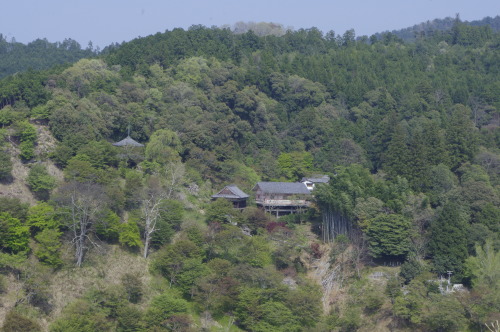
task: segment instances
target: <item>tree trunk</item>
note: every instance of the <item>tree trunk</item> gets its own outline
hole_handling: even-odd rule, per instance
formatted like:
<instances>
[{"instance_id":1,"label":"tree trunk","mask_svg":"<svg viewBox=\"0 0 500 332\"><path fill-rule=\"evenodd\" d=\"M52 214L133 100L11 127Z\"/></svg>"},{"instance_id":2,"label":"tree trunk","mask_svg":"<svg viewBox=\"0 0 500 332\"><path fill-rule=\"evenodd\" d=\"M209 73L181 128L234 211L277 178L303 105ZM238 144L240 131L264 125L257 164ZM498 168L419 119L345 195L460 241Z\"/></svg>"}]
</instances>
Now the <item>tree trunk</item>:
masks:
<instances>
[{"instance_id":1,"label":"tree trunk","mask_svg":"<svg viewBox=\"0 0 500 332\"><path fill-rule=\"evenodd\" d=\"M146 258L147 258L148 253L149 249L150 237L150 235L146 233L145 239L144 250L143 257Z\"/></svg>"}]
</instances>

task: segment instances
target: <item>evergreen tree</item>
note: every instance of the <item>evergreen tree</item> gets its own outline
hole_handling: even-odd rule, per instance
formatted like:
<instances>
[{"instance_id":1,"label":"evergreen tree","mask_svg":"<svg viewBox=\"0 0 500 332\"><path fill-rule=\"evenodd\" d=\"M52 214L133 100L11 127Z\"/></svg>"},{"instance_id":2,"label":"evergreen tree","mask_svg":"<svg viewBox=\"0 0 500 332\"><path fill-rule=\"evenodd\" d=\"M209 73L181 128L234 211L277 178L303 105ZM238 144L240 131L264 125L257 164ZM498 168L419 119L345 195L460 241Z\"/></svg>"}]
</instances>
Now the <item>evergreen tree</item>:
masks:
<instances>
[{"instance_id":1,"label":"evergreen tree","mask_svg":"<svg viewBox=\"0 0 500 332\"><path fill-rule=\"evenodd\" d=\"M469 116L470 111L464 105L457 105L453 107L448 124L446 132L446 140L449 153L449 165L452 170L456 170L463 163L467 161L471 161L477 149L477 132Z\"/></svg>"},{"instance_id":2,"label":"evergreen tree","mask_svg":"<svg viewBox=\"0 0 500 332\"><path fill-rule=\"evenodd\" d=\"M443 208L436 219L431 223L430 234L429 251L433 259L434 268L437 273L444 275L451 270L456 280L460 280L463 276L463 265L468 255L467 248L467 232L468 216L461 206L453 202L448 202Z\"/></svg>"},{"instance_id":3,"label":"evergreen tree","mask_svg":"<svg viewBox=\"0 0 500 332\"><path fill-rule=\"evenodd\" d=\"M384 158L384 170L393 177L395 177L398 175L405 177L408 175L408 167L410 163L410 157L407 142L407 134L403 126L399 123L395 128L390 140L387 151Z\"/></svg>"}]
</instances>

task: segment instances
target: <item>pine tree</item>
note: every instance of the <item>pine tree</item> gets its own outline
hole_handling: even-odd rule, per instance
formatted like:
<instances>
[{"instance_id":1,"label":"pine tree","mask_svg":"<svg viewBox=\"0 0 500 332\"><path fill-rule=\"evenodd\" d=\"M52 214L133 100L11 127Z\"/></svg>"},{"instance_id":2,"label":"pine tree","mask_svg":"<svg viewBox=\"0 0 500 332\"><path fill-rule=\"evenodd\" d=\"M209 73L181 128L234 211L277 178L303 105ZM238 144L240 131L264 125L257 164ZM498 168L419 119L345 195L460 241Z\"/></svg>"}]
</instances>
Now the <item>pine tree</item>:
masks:
<instances>
[{"instance_id":1,"label":"pine tree","mask_svg":"<svg viewBox=\"0 0 500 332\"><path fill-rule=\"evenodd\" d=\"M407 176L408 165L410 160L410 157L408 151L407 138L407 134L405 130L401 124L398 124L395 128L388 146L387 152L384 159L384 168L388 174L395 178L398 175L405 177Z\"/></svg>"},{"instance_id":2,"label":"pine tree","mask_svg":"<svg viewBox=\"0 0 500 332\"><path fill-rule=\"evenodd\" d=\"M430 230L430 238L429 247L430 253L433 258L434 267L437 273L445 275L448 271L452 271L456 278L461 279L463 271L463 265L468 255L467 248L467 232L468 216L457 203L450 202L446 204L436 220L432 222Z\"/></svg>"}]
</instances>

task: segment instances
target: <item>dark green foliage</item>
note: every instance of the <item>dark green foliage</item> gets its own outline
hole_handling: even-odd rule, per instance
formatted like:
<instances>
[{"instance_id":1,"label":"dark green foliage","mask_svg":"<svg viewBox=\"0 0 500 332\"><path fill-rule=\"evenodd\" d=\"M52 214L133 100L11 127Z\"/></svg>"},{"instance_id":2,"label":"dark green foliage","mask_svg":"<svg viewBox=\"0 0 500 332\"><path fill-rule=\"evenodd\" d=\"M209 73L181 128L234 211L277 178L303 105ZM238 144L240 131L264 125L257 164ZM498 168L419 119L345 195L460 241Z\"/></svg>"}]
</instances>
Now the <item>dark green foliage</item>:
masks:
<instances>
[{"instance_id":1,"label":"dark green foliage","mask_svg":"<svg viewBox=\"0 0 500 332\"><path fill-rule=\"evenodd\" d=\"M401 266L400 272L400 276L404 279L405 283L407 284L413 279L424 271L424 267L422 263L412 256L410 256Z\"/></svg>"},{"instance_id":2,"label":"dark green foliage","mask_svg":"<svg viewBox=\"0 0 500 332\"><path fill-rule=\"evenodd\" d=\"M35 127L25 120L17 125L17 135L19 136L20 142L19 148L20 150L20 155L21 159L25 161L33 159L35 155L34 152L34 146L36 142L37 138L37 133Z\"/></svg>"},{"instance_id":3,"label":"dark green foliage","mask_svg":"<svg viewBox=\"0 0 500 332\"><path fill-rule=\"evenodd\" d=\"M174 233L180 229L180 225L183 219L184 207L182 203L178 201L174 200L166 200L161 204L160 211L160 216L157 222L157 226L158 230L153 234L152 241L152 248L158 248L165 244L169 243Z\"/></svg>"},{"instance_id":4,"label":"dark green foliage","mask_svg":"<svg viewBox=\"0 0 500 332\"><path fill-rule=\"evenodd\" d=\"M2 331L9 332L35 332L42 331L41 326L33 320L22 315L13 310L11 310L6 314L2 328Z\"/></svg>"},{"instance_id":5,"label":"dark green foliage","mask_svg":"<svg viewBox=\"0 0 500 332\"><path fill-rule=\"evenodd\" d=\"M128 301L132 303L137 303L141 300L143 293L143 288L142 281L138 275L130 273L127 273L122 276L121 280L121 284L122 284L126 292Z\"/></svg>"},{"instance_id":6,"label":"dark green foliage","mask_svg":"<svg viewBox=\"0 0 500 332\"><path fill-rule=\"evenodd\" d=\"M96 229L95 231L98 236L104 240L112 242L116 242L119 238L121 231L123 227L119 216L114 212L109 210L104 213L101 222L96 225Z\"/></svg>"},{"instance_id":7,"label":"dark green foliage","mask_svg":"<svg viewBox=\"0 0 500 332\"><path fill-rule=\"evenodd\" d=\"M107 331L112 331L112 323L106 318L106 314L85 300L77 300L65 308L61 316L51 324L49 330L52 332L84 332Z\"/></svg>"},{"instance_id":8,"label":"dark green foliage","mask_svg":"<svg viewBox=\"0 0 500 332\"><path fill-rule=\"evenodd\" d=\"M117 156L117 148L113 146L108 142L104 141L91 141L78 149L77 155L83 156L87 156L91 164L95 168L100 169L104 169L110 166L117 166L118 161Z\"/></svg>"},{"instance_id":9,"label":"dark green foliage","mask_svg":"<svg viewBox=\"0 0 500 332\"><path fill-rule=\"evenodd\" d=\"M32 191L41 199L47 199L49 195L50 191L56 187L56 179L48 173L46 167L42 164L37 164L32 166L28 175L26 182Z\"/></svg>"},{"instance_id":10,"label":"dark green foliage","mask_svg":"<svg viewBox=\"0 0 500 332\"><path fill-rule=\"evenodd\" d=\"M233 208L233 206L231 202L225 199L220 198L210 203L206 210L206 220L208 223L213 222L223 223L238 222L240 215L239 211Z\"/></svg>"},{"instance_id":11,"label":"dark green foliage","mask_svg":"<svg viewBox=\"0 0 500 332\"><path fill-rule=\"evenodd\" d=\"M320 305L321 293L320 289L314 285L306 285L295 290L289 292L286 297L286 303L302 327L314 327L317 323L321 315L321 309Z\"/></svg>"},{"instance_id":12,"label":"dark green foliage","mask_svg":"<svg viewBox=\"0 0 500 332\"><path fill-rule=\"evenodd\" d=\"M181 240L166 246L159 252L153 263L153 269L159 272L170 281L171 284L178 283L179 275L186 271L186 265L189 261L190 268L197 270L204 254L201 249L194 243L188 240Z\"/></svg>"},{"instance_id":13,"label":"dark green foliage","mask_svg":"<svg viewBox=\"0 0 500 332\"><path fill-rule=\"evenodd\" d=\"M188 304L186 300L176 297L174 294L166 293L156 297L152 299L151 304L149 308L145 314L145 320L148 327L151 328L155 326L162 326L166 320L174 315L179 314L186 313L188 309Z\"/></svg>"},{"instance_id":14,"label":"dark green foliage","mask_svg":"<svg viewBox=\"0 0 500 332\"><path fill-rule=\"evenodd\" d=\"M0 197L1 237L0 269L19 271L30 262L40 266L34 257L54 267L60 266L59 247L64 240L79 246L78 266L87 252L92 259L91 241L110 249L119 243L132 255L142 246L138 223L147 190L154 191L155 179L162 179L176 190L165 193L152 241L151 270L160 274L154 282L142 285L143 277L126 274L119 286L99 287L65 309L50 327L54 331L137 331L186 330L198 328L198 315L220 320L225 314L234 314L239 328L255 331L375 330L392 318L388 328L425 331L479 329L498 312L495 268L486 268L487 246L498 247L499 205L498 111L500 104L498 85L498 34L484 29L468 28L457 22L452 31L418 34L416 43L405 43L393 34L356 39L354 31L323 34L315 28L288 32L281 36L260 36L253 32L234 34L228 29L194 26L188 30L176 29L108 48L100 59L83 59L73 65L44 72L21 73L0 81L0 141L19 146L24 161L33 159L37 132L29 120L48 126L58 142L51 156L74 187L64 185L54 193L55 210L47 203L35 205L29 211L18 202ZM240 213L226 200L208 202L211 191L233 182L249 194L256 181L299 180L302 176L329 173L330 183L315 188L312 213L290 216L275 222L253 206ZM309 225L328 242L334 241L331 270L348 292L345 302L335 302L328 326L321 324L320 290L307 284L308 268L324 255L323 246L305 230ZM386 292L393 306L384 298L380 289L367 285L361 266L368 253L377 260L405 260L400 275L388 278ZM440 294L429 267L438 275L449 271L473 287L469 293L460 293L460 303ZM51 191L40 165L33 165L28 182L34 192ZM12 167L9 155L0 157L0 177L7 186ZM110 143L123 139L127 133L146 147L113 147ZM166 166L178 161L186 175L165 173ZM88 219L78 210L93 211L89 225L68 222ZM52 148L51 142L39 141L38 152ZM37 306L41 308L51 299L43 294ZM471 259L476 242L484 247ZM252 237L241 231L244 224L252 230ZM30 281L26 295L36 288L36 282ZM464 310L471 325L465 328ZM208 225L195 223L204 217ZM195 319L187 313L196 309Z\"/></svg>"},{"instance_id":15,"label":"dark green foliage","mask_svg":"<svg viewBox=\"0 0 500 332\"><path fill-rule=\"evenodd\" d=\"M452 170L456 170L463 162L471 161L477 149L477 131L470 119L470 111L464 105L457 105L452 108L448 125L446 132L446 141L450 159L449 164Z\"/></svg>"},{"instance_id":16,"label":"dark green foliage","mask_svg":"<svg viewBox=\"0 0 500 332\"><path fill-rule=\"evenodd\" d=\"M458 300L452 296L444 296L440 294L436 294L430 298L428 311L423 320L424 326L426 326L428 331L461 331L465 329L466 325L466 319L464 309Z\"/></svg>"},{"instance_id":17,"label":"dark green foliage","mask_svg":"<svg viewBox=\"0 0 500 332\"><path fill-rule=\"evenodd\" d=\"M436 272L444 275L448 271L452 271L459 281L462 276L463 268L463 264L467 256L467 232L468 216L458 204L449 202L445 205L435 221L431 223L430 234L429 251L433 258L433 262Z\"/></svg>"},{"instance_id":18,"label":"dark green foliage","mask_svg":"<svg viewBox=\"0 0 500 332\"><path fill-rule=\"evenodd\" d=\"M411 224L409 220L401 215L393 214L386 215L380 214L371 221L367 234L368 235L369 249L372 256L376 258L387 257L403 257L407 254L410 245L409 238Z\"/></svg>"},{"instance_id":19,"label":"dark green foliage","mask_svg":"<svg viewBox=\"0 0 500 332\"><path fill-rule=\"evenodd\" d=\"M491 230L495 232L500 232L500 208L496 207L491 203L486 203L476 215L477 221L486 226Z\"/></svg>"},{"instance_id":20,"label":"dark green foliage","mask_svg":"<svg viewBox=\"0 0 500 332\"><path fill-rule=\"evenodd\" d=\"M2 181L10 178L11 177L12 167L12 163L10 159L10 155L7 150L1 149L0 150L0 181Z\"/></svg>"},{"instance_id":21,"label":"dark green foliage","mask_svg":"<svg viewBox=\"0 0 500 332\"><path fill-rule=\"evenodd\" d=\"M7 36L0 35L0 52L1 56L0 67L0 78L16 73L27 71L28 69L39 70L47 69L59 64L75 62L79 59L85 57L90 57L96 55L97 51L90 47L83 49L75 40L69 39L65 39L64 41L51 43L46 39L37 39L28 43L26 45L15 41L14 38L11 42L7 41Z\"/></svg>"},{"instance_id":22,"label":"dark green foliage","mask_svg":"<svg viewBox=\"0 0 500 332\"><path fill-rule=\"evenodd\" d=\"M124 306L117 309L117 331L124 332L139 332L144 330L143 314L141 310L131 305L127 305L129 306Z\"/></svg>"}]
</instances>

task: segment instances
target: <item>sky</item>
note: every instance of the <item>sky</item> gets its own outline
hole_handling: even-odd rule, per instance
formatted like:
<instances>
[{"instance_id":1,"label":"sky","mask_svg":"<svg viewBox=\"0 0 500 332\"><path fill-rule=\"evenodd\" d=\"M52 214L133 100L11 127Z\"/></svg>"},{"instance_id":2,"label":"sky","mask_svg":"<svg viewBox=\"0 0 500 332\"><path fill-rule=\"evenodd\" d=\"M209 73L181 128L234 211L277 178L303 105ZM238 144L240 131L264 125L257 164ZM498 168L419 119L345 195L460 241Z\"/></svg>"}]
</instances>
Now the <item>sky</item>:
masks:
<instances>
[{"instance_id":1,"label":"sky","mask_svg":"<svg viewBox=\"0 0 500 332\"><path fill-rule=\"evenodd\" d=\"M62 41L67 38L75 40L85 48L91 40L94 47L103 48L111 43L127 41L176 28L188 28L192 25L200 24L208 27L215 26L232 25L237 22L271 22L295 29L316 27L325 33L332 30L337 34L343 34L346 30L354 29L357 36L365 35L369 36L377 32L397 30L438 18L453 17L458 13L463 21L479 20L487 16L495 17L500 14L500 0L349 0L258 0L248 1L226 0L45 0L1 0L0 5L0 31L9 41L14 37L18 42L27 43L39 38L46 38L51 42Z\"/></svg>"}]
</instances>

